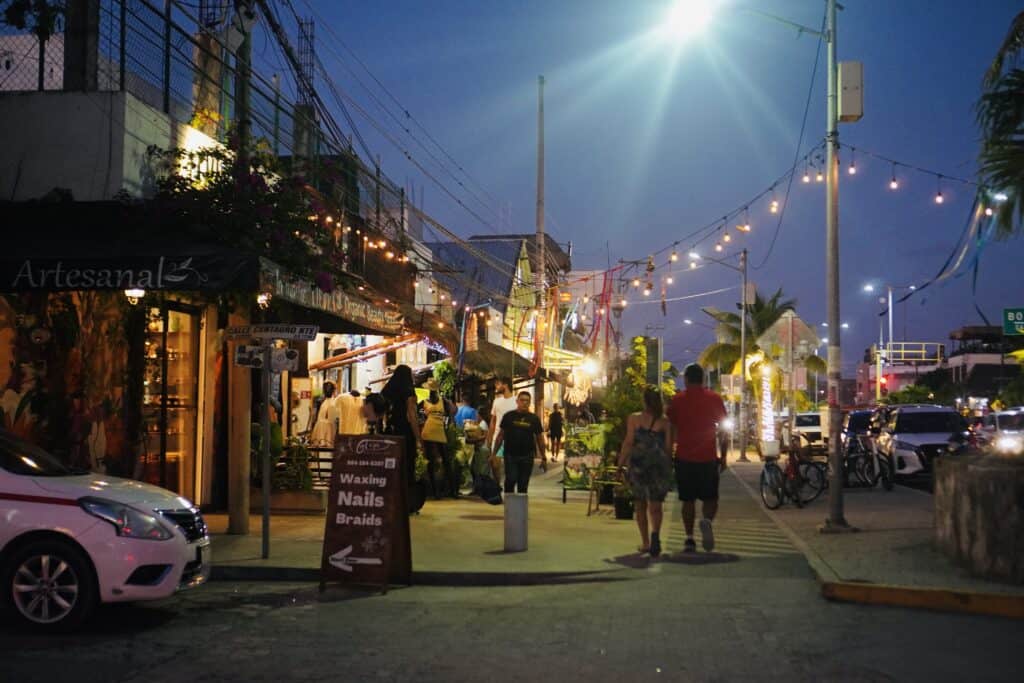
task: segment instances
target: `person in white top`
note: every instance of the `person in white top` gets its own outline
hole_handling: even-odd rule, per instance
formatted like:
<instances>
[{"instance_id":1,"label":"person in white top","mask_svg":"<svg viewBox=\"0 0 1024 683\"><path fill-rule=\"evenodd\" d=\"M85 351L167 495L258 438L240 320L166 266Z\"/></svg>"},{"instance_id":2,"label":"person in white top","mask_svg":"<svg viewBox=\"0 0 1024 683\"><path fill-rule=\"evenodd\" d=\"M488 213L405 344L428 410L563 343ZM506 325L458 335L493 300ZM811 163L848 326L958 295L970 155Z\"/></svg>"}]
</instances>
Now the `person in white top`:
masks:
<instances>
[{"instance_id":1,"label":"person in white top","mask_svg":"<svg viewBox=\"0 0 1024 683\"><path fill-rule=\"evenodd\" d=\"M512 392L512 380L507 377L498 377L496 381L496 395L492 404L487 439L488 445L497 457L502 457L502 453L493 451L493 446L498 426L506 413L516 409L516 400Z\"/></svg>"},{"instance_id":2,"label":"person in white top","mask_svg":"<svg viewBox=\"0 0 1024 683\"><path fill-rule=\"evenodd\" d=\"M334 396L335 386L332 382L328 381L323 384L323 392L324 398L318 410L316 422L310 436L310 444L315 447L333 448L335 438L338 428L338 410L336 400Z\"/></svg>"},{"instance_id":3,"label":"person in white top","mask_svg":"<svg viewBox=\"0 0 1024 683\"><path fill-rule=\"evenodd\" d=\"M363 400L358 391L354 390L338 396L337 401L339 417L339 435L360 435L366 433L366 420L362 412Z\"/></svg>"}]
</instances>

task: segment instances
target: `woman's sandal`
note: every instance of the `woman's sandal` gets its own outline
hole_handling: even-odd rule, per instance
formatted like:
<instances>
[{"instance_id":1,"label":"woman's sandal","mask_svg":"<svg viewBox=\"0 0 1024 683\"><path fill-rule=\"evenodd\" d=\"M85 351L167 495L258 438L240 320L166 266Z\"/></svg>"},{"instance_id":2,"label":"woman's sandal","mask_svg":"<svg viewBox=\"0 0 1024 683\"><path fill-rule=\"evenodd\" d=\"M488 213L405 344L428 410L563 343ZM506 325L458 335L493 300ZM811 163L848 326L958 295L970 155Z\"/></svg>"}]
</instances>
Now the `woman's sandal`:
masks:
<instances>
[{"instance_id":1,"label":"woman's sandal","mask_svg":"<svg viewBox=\"0 0 1024 683\"><path fill-rule=\"evenodd\" d=\"M659 535L656 533L652 533L651 541L651 545L649 550L651 557L658 557L661 553L661 545Z\"/></svg>"}]
</instances>

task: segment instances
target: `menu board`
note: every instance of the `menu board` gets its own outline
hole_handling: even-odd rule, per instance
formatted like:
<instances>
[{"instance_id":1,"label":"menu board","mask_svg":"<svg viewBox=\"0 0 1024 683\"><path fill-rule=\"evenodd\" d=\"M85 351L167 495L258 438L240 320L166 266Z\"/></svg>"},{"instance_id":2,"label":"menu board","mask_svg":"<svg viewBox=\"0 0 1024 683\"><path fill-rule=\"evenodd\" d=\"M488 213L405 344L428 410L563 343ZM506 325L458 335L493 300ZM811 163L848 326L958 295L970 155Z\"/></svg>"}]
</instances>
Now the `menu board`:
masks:
<instances>
[{"instance_id":1,"label":"menu board","mask_svg":"<svg viewBox=\"0 0 1024 683\"><path fill-rule=\"evenodd\" d=\"M327 509L321 570L321 589L327 581L386 587L390 584L411 584L411 549L406 495L405 446L403 437L375 435L338 436L335 446Z\"/></svg>"}]
</instances>

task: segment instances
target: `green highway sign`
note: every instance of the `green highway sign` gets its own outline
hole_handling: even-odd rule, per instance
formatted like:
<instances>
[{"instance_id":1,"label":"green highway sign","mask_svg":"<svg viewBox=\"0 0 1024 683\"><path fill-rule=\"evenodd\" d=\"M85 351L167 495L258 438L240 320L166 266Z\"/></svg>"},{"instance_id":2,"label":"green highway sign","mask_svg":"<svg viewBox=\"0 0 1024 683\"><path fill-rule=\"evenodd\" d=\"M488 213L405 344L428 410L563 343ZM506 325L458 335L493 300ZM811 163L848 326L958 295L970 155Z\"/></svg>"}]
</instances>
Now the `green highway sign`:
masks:
<instances>
[{"instance_id":1,"label":"green highway sign","mask_svg":"<svg viewBox=\"0 0 1024 683\"><path fill-rule=\"evenodd\" d=\"M1003 311L1003 331L1004 335L1024 335L1024 308L1010 308Z\"/></svg>"}]
</instances>

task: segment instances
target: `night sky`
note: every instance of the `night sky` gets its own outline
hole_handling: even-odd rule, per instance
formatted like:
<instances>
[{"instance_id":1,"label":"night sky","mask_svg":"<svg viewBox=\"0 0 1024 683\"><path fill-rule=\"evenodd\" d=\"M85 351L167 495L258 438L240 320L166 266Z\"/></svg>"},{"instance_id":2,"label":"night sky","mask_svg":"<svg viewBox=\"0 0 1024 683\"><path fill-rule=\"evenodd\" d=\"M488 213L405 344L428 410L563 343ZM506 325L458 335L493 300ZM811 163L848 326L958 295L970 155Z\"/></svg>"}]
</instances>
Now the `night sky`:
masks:
<instances>
[{"instance_id":1,"label":"night sky","mask_svg":"<svg viewBox=\"0 0 1024 683\"><path fill-rule=\"evenodd\" d=\"M575 268L603 268L622 259L643 259L743 205L792 167L819 40L748 12L724 9L701 35L681 45L656 33L670 3L615 0L443 0L373 3L298 2L296 8L317 18L317 52L339 85L391 131L398 129L351 74L355 71L385 103L390 101L353 59L348 48L468 173L459 177L488 207L484 207L440 170L411 138L396 132L410 152L490 223L486 226L455 203L358 113L355 121L389 177L424 194L424 208L460 235L534 231L537 75L545 75L547 229L561 244L572 242ZM953 177L973 178L979 144L974 112L982 75L1021 4L1010 0L846 0L838 19L838 59L864 62L866 115L859 123L840 125L842 143ZM939 271L965 226L975 189L947 179L940 183L945 202L936 206L937 178L897 167L900 190L890 191L891 164L856 154L857 176L846 175L852 155L843 149L840 194L842 317L850 326L843 339L844 377L853 376L853 366L878 334L878 296L862 292L863 283L920 284ZM768 212L768 198L749 206L751 233L731 243L751 249L751 280L765 293L780 287L798 302L799 316L815 326L825 319L824 183L801 184L802 163L787 202L785 182L774 195L787 209L776 244L768 254L777 219ZM895 309L895 339L945 342L956 326L981 323L974 300L995 325L1004 306L1024 306L1020 240L987 246L974 295L970 268ZM682 325L683 317L709 323L700 306L733 307L738 290L669 305L664 319L657 305L630 305L624 317L626 334L641 334L648 323L665 326L666 359L682 365L714 338L710 328ZM800 156L822 141L825 127L825 47L822 43ZM737 285L738 274L720 266L677 274L669 298ZM747 4L811 27L821 27L825 4L819 0L767 0ZM690 249L691 240L679 243L681 255ZM697 248L711 254L713 239Z\"/></svg>"}]
</instances>

